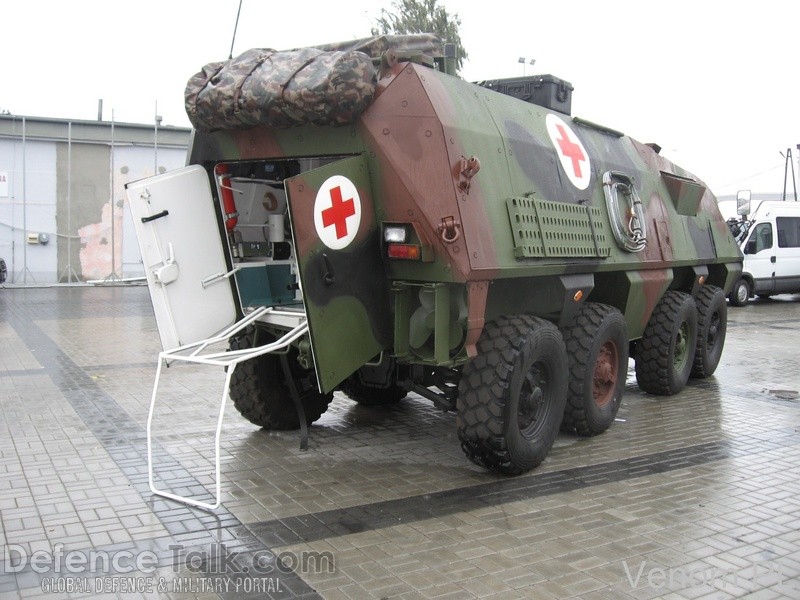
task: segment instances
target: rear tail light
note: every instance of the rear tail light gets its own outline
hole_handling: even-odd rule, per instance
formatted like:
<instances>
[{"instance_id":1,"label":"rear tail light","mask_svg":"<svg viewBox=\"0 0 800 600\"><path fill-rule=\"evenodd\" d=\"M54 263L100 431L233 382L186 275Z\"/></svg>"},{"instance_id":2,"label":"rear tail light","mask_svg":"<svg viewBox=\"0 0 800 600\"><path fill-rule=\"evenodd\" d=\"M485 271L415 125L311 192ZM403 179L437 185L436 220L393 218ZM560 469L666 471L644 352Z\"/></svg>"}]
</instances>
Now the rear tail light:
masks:
<instances>
[{"instance_id":1,"label":"rear tail light","mask_svg":"<svg viewBox=\"0 0 800 600\"><path fill-rule=\"evenodd\" d=\"M391 243L387 245L388 254L389 258L405 260L421 260L422 254L420 246L409 244Z\"/></svg>"},{"instance_id":2,"label":"rear tail light","mask_svg":"<svg viewBox=\"0 0 800 600\"><path fill-rule=\"evenodd\" d=\"M382 222L382 229L383 247L389 260L398 260L428 262L432 262L434 257L430 244L423 228L416 222Z\"/></svg>"}]
</instances>

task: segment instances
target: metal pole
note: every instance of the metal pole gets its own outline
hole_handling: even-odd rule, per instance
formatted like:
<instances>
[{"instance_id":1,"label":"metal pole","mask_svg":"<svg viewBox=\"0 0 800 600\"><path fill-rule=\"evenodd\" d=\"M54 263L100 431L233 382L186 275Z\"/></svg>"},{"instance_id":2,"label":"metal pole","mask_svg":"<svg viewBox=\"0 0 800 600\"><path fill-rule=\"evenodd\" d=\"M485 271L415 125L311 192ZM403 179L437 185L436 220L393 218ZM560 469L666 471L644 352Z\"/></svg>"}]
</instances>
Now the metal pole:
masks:
<instances>
[{"instance_id":1,"label":"metal pole","mask_svg":"<svg viewBox=\"0 0 800 600\"><path fill-rule=\"evenodd\" d=\"M800 176L800 144L797 144L797 175ZM797 194L795 194L794 199L795 202L797 202ZM792 166L792 170L794 170L794 166Z\"/></svg>"},{"instance_id":2,"label":"metal pole","mask_svg":"<svg viewBox=\"0 0 800 600\"><path fill-rule=\"evenodd\" d=\"M71 258L71 241L72 237L71 220L71 164L72 124L70 120L68 124L68 148L67 165L68 169L67 178L67 240L68 244L67 261L67 266L68 284L71 284L72 275Z\"/></svg>"},{"instance_id":3,"label":"metal pole","mask_svg":"<svg viewBox=\"0 0 800 600\"><path fill-rule=\"evenodd\" d=\"M784 156L785 160L784 179L783 189L782 196L782 201L786 201L786 189L788 178L788 168L790 160L791 152L789 148L786 156Z\"/></svg>"},{"instance_id":4,"label":"metal pole","mask_svg":"<svg viewBox=\"0 0 800 600\"><path fill-rule=\"evenodd\" d=\"M12 267L11 272L11 282L16 284L16 255L17 253L15 235L16 231L15 210L17 195L17 165L16 161L17 155L17 145L15 140L13 144L13 157L12 161L13 171L13 180L10 205L11 211L11 263ZM14 135L16 135L16 129L17 121L14 117L13 124Z\"/></svg>"},{"instance_id":5,"label":"metal pole","mask_svg":"<svg viewBox=\"0 0 800 600\"><path fill-rule=\"evenodd\" d=\"M68 141L67 166L68 170L67 177L67 194L66 198L67 208L67 229L66 233L67 241L67 262L64 272L58 277L59 283L62 279L65 271L67 275L68 284L72 284L73 275L77 283L80 279L72 267L71 262L71 245L72 237L71 215L72 211L71 206L71 192L72 180L71 175L72 163L71 159L72 143L72 123L68 121Z\"/></svg>"},{"instance_id":6,"label":"metal pole","mask_svg":"<svg viewBox=\"0 0 800 600\"><path fill-rule=\"evenodd\" d=\"M232 59L232 54L234 46L238 25L242 4L242 0L240 0L236 18L234 30L232 38L231 46L229 56L229 60Z\"/></svg>"},{"instance_id":7,"label":"metal pole","mask_svg":"<svg viewBox=\"0 0 800 600\"><path fill-rule=\"evenodd\" d=\"M26 193L26 119L23 115L22 120L22 182L23 204L23 283L27 285L27 223L26 206L27 202Z\"/></svg>"},{"instance_id":8,"label":"metal pole","mask_svg":"<svg viewBox=\"0 0 800 600\"><path fill-rule=\"evenodd\" d=\"M157 105L157 101L155 101L154 127L154 175L158 175L158 161L157 157L158 139L158 132L159 120Z\"/></svg>"},{"instance_id":9,"label":"metal pole","mask_svg":"<svg viewBox=\"0 0 800 600\"><path fill-rule=\"evenodd\" d=\"M114 178L114 154L115 146L114 133L115 121L114 110L112 107L111 126L111 137L110 160L110 190L111 212L111 237L112 265L111 278L116 280L116 257L115 234L116 225L115 220Z\"/></svg>"}]
</instances>

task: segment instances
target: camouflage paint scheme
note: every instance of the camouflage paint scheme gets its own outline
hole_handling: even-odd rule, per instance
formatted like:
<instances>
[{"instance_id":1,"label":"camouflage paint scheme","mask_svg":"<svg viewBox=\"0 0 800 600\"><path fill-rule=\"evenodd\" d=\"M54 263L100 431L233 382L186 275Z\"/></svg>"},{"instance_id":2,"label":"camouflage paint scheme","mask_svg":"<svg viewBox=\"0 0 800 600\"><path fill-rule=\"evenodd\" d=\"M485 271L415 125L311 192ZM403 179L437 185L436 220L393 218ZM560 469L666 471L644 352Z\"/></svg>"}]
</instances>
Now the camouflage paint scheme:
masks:
<instances>
[{"instance_id":1,"label":"camouflage paint scheme","mask_svg":"<svg viewBox=\"0 0 800 600\"><path fill-rule=\"evenodd\" d=\"M695 294L704 282L728 292L740 273L742 256L717 208L716 199L702 181L658 154L656 147L640 143L621 133L508 96L413 62L404 62L402 47L394 53L384 39L372 57L385 50L372 103L350 124L335 126L299 125L288 128L265 126L196 132L188 161L209 166L221 161L274 160L295 157L324 157L329 160L322 175L309 171L286 182L312 339L318 359L325 354L319 375L326 391L383 349L395 354L399 362L454 366L475 355L475 344L486 322L502 314L533 313L563 325L586 300L615 305L624 314L631 340L640 337L656 304L668 288ZM315 192L327 174L352 170L352 157L357 157L363 203L368 208L355 241L345 251L327 252L337 279L336 285L320 285L326 266L319 263L323 250L309 218ZM642 252L630 252L615 241L604 192L603 173L620 171L631 180L643 206L647 245ZM583 146L591 164L587 187L581 190L570 181L546 127L549 114L556 114ZM435 300L435 331L429 353L409 349L408 333L417 295L431 292ZM407 224L422 252L421 261L387 259L381 232L386 223ZM528 206L528 215L554 215L541 247L522 248L518 237L534 236L531 225L515 231L514 219L517 204ZM446 341L456 328L460 333L456 348ZM336 357L364 347L357 359ZM353 41L347 47L366 47Z\"/></svg>"},{"instance_id":2,"label":"camouflage paint scheme","mask_svg":"<svg viewBox=\"0 0 800 600\"><path fill-rule=\"evenodd\" d=\"M271 49L252 49L226 62L211 63L189 80L185 92L187 113L193 126L198 129L232 129L253 127L268 121L272 127L283 128L305 123L323 126L345 124L353 121L371 102L375 87L375 72L371 60L366 54L355 51L322 51L311 47L292 51L279 52Z\"/></svg>"}]
</instances>

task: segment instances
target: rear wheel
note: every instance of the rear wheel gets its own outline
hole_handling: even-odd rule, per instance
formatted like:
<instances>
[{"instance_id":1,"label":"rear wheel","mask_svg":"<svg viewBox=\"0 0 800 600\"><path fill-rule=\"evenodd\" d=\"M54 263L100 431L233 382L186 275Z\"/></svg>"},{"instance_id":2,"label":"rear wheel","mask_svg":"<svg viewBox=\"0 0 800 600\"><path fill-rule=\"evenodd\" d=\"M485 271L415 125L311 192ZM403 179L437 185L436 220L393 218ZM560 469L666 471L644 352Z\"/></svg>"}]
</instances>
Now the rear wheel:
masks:
<instances>
[{"instance_id":1,"label":"rear wheel","mask_svg":"<svg viewBox=\"0 0 800 600\"><path fill-rule=\"evenodd\" d=\"M563 414L567 389L567 358L562 336L554 325L542 319L525 315L500 317L486 326L478 342L478 355L463 368L459 389L457 426L462 448L469 459L478 465L503 474L514 475L533 469L545 459L556 437Z\"/></svg>"},{"instance_id":2,"label":"rear wheel","mask_svg":"<svg viewBox=\"0 0 800 600\"><path fill-rule=\"evenodd\" d=\"M747 280L740 278L734 285L728 297L732 305L737 307L741 307L747 304L750 296L750 288Z\"/></svg>"},{"instance_id":3,"label":"rear wheel","mask_svg":"<svg viewBox=\"0 0 800 600\"><path fill-rule=\"evenodd\" d=\"M580 310L569 327L563 331L569 366L569 389L561 429L587 436L596 435L606 430L613 422L619 408L624 389L628 360L629 345L625 319L618 309L604 304L587 303Z\"/></svg>"},{"instance_id":4,"label":"rear wheel","mask_svg":"<svg viewBox=\"0 0 800 600\"><path fill-rule=\"evenodd\" d=\"M390 385L384 388L371 387L363 383L357 373L348 378L339 385L340 389L344 393L351 399L360 404L367 406L386 406L396 404L407 396L407 391L403 388L397 385Z\"/></svg>"},{"instance_id":5,"label":"rear wheel","mask_svg":"<svg viewBox=\"0 0 800 600\"><path fill-rule=\"evenodd\" d=\"M640 388L646 392L657 395L673 395L680 391L685 385L692 369L697 339L697 310L693 298L688 294L676 291L667 291L657 305L652 314L641 339L637 342L635 366L637 380Z\"/></svg>"},{"instance_id":6,"label":"rear wheel","mask_svg":"<svg viewBox=\"0 0 800 600\"><path fill-rule=\"evenodd\" d=\"M360 404L367 406L385 406L395 404L407 396L407 391L401 386L397 384L398 379L397 366L395 359L382 353L370 362L364 365L339 384L339 389L351 399Z\"/></svg>"},{"instance_id":7,"label":"rear wheel","mask_svg":"<svg viewBox=\"0 0 800 600\"><path fill-rule=\"evenodd\" d=\"M267 354L243 362L236 367L231 379L230 396L239 413L253 423L266 429L277 430L292 430L300 427L300 422L287 379L279 356ZM302 368L296 359L298 351L291 349L288 357L289 369L304 409L306 420L308 425L317 420L326 410L333 397L332 393L321 394L318 389L314 371ZM250 332L232 340L230 346L232 350L252 347L254 333ZM264 339L264 344L272 340Z\"/></svg>"},{"instance_id":8,"label":"rear wheel","mask_svg":"<svg viewBox=\"0 0 800 600\"><path fill-rule=\"evenodd\" d=\"M724 346L726 334L727 314L727 307L723 290L714 286L703 286L698 294L696 300L698 319L698 335L693 367L691 373L691 377L704 378L713 374L719 364Z\"/></svg>"}]
</instances>

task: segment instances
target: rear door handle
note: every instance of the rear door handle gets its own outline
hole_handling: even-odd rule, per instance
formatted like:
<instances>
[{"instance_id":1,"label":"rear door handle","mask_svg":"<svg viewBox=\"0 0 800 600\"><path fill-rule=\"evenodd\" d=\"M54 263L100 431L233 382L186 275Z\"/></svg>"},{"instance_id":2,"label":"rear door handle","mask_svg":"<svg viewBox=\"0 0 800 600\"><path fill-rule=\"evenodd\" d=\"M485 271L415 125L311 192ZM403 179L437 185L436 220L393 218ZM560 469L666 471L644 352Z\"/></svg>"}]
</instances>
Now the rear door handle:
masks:
<instances>
[{"instance_id":1,"label":"rear door handle","mask_svg":"<svg viewBox=\"0 0 800 600\"><path fill-rule=\"evenodd\" d=\"M324 265L323 282L326 286L331 286L335 281L335 276L330 262L327 254L323 252L322 257Z\"/></svg>"},{"instance_id":2,"label":"rear door handle","mask_svg":"<svg viewBox=\"0 0 800 600\"><path fill-rule=\"evenodd\" d=\"M771 263L776 263L776 256L771 256L770 259Z\"/></svg>"},{"instance_id":3,"label":"rear door handle","mask_svg":"<svg viewBox=\"0 0 800 600\"><path fill-rule=\"evenodd\" d=\"M155 220L169 215L168 210L164 210L156 214L146 217L142 217L141 220L142 223L147 223Z\"/></svg>"}]
</instances>

